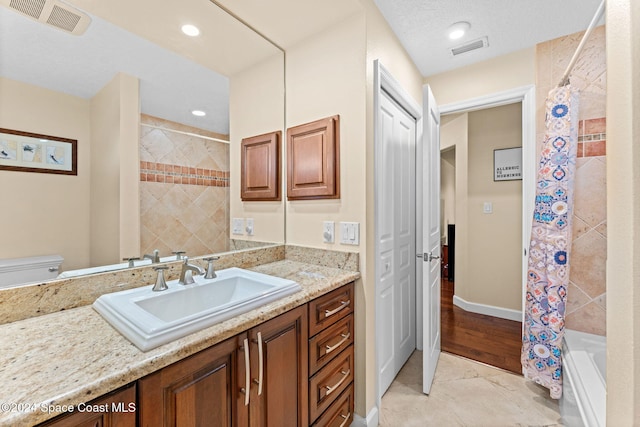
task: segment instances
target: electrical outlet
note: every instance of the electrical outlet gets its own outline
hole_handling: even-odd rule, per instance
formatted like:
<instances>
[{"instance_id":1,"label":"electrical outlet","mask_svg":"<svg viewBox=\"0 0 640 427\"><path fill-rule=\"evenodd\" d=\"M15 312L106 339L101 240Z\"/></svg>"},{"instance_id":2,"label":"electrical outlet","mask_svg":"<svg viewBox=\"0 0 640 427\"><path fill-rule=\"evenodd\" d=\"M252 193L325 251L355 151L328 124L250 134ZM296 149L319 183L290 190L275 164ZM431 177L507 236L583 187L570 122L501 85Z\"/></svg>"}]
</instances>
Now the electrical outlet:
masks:
<instances>
[{"instance_id":1,"label":"electrical outlet","mask_svg":"<svg viewBox=\"0 0 640 427\"><path fill-rule=\"evenodd\" d=\"M341 222L341 244L355 245L359 245L359 223L355 222Z\"/></svg>"},{"instance_id":2,"label":"electrical outlet","mask_svg":"<svg viewBox=\"0 0 640 427\"><path fill-rule=\"evenodd\" d=\"M247 218L246 220L246 224L245 231L246 229L246 234L250 236L254 235L254 219L252 218Z\"/></svg>"},{"instance_id":3,"label":"electrical outlet","mask_svg":"<svg viewBox=\"0 0 640 427\"><path fill-rule=\"evenodd\" d=\"M334 243L335 237L335 222L333 221L327 221L323 222L323 242L326 243Z\"/></svg>"},{"instance_id":4,"label":"electrical outlet","mask_svg":"<svg viewBox=\"0 0 640 427\"><path fill-rule=\"evenodd\" d=\"M243 235L244 233L244 218L233 218L232 223L232 234L237 235Z\"/></svg>"}]
</instances>

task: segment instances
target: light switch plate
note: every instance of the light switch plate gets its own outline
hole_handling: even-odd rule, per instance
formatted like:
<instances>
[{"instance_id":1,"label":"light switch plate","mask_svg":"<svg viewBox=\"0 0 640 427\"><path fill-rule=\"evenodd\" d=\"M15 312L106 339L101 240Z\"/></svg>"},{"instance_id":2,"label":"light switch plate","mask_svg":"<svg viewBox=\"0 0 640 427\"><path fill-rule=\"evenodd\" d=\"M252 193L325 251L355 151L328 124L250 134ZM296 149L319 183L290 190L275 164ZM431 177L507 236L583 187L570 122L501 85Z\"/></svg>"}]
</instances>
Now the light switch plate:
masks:
<instances>
[{"instance_id":1,"label":"light switch plate","mask_svg":"<svg viewBox=\"0 0 640 427\"><path fill-rule=\"evenodd\" d=\"M492 212L492 202L484 202L483 207L483 213L487 214L491 214Z\"/></svg>"},{"instance_id":2,"label":"light switch plate","mask_svg":"<svg viewBox=\"0 0 640 427\"><path fill-rule=\"evenodd\" d=\"M341 222L341 244L354 245L359 245L359 222Z\"/></svg>"},{"instance_id":3,"label":"light switch plate","mask_svg":"<svg viewBox=\"0 0 640 427\"><path fill-rule=\"evenodd\" d=\"M254 219L252 218L247 218L246 221L246 225L245 230L247 235L251 236L254 235Z\"/></svg>"},{"instance_id":4,"label":"light switch plate","mask_svg":"<svg viewBox=\"0 0 640 427\"><path fill-rule=\"evenodd\" d=\"M326 243L334 243L335 239L335 222L333 221L324 221L323 224L323 242Z\"/></svg>"},{"instance_id":5,"label":"light switch plate","mask_svg":"<svg viewBox=\"0 0 640 427\"><path fill-rule=\"evenodd\" d=\"M232 223L232 234L237 235L243 235L244 233L244 218L233 218Z\"/></svg>"}]
</instances>

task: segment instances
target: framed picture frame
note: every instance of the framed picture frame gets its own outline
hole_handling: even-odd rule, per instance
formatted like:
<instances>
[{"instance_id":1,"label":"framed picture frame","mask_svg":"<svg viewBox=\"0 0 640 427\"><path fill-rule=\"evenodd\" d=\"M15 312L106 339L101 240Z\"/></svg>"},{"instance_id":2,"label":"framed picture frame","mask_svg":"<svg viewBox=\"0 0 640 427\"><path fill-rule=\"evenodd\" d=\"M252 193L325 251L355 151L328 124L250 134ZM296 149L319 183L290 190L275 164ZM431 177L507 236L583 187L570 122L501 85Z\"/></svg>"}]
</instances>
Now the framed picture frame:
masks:
<instances>
[{"instance_id":1,"label":"framed picture frame","mask_svg":"<svg viewBox=\"0 0 640 427\"><path fill-rule=\"evenodd\" d=\"M69 175L77 175L77 140L27 132L9 129L0 128L0 170L58 174Z\"/></svg>"},{"instance_id":2,"label":"framed picture frame","mask_svg":"<svg viewBox=\"0 0 640 427\"><path fill-rule=\"evenodd\" d=\"M499 181L522 180L522 147L513 147L515 148L499 149L494 149L494 181Z\"/></svg>"}]
</instances>

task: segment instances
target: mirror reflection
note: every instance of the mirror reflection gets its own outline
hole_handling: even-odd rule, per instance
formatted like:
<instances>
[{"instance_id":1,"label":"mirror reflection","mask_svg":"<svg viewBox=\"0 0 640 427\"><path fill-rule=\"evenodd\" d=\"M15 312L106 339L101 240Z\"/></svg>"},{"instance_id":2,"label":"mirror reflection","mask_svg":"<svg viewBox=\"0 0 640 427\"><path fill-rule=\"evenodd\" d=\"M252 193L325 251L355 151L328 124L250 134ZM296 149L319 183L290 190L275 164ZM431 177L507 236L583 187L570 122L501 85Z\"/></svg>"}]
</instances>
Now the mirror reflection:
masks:
<instances>
[{"instance_id":1,"label":"mirror reflection","mask_svg":"<svg viewBox=\"0 0 640 427\"><path fill-rule=\"evenodd\" d=\"M284 69L283 52L212 3L193 0L167 5L146 0L101 2L74 0L72 4L46 0L42 16L58 5L79 16L80 29L56 28L49 23L38 21L0 5L0 127L78 140L78 175L73 177L38 173L0 171L5 193L0 223L5 225L0 250L0 266L9 259L49 255L61 256L63 276L89 273L150 263L156 250L161 261L173 260L184 254L191 257L284 241L284 218L282 202L245 204L239 200L239 142L243 138L284 128ZM257 232L251 236L230 233L231 214L255 218ZM187 22L198 27L201 35L194 37L183 34L179 28Z\"/></svg>"}]
</instances>

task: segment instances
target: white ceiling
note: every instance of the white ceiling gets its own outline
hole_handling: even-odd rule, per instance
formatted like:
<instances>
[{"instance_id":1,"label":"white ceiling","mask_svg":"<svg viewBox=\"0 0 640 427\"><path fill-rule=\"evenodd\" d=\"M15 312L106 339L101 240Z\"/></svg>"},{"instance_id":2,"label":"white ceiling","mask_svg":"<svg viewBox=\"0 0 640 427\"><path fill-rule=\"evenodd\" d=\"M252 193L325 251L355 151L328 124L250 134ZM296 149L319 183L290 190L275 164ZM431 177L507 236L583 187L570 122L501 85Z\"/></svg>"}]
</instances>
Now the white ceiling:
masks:
<instances>
[{"instance_id":1,"label":"white ceiling","mask_svg":"<svg viewBox=\"0 0 640 427\"><path fill-rule=\"evenodd\" d=\"M586 29L602 0L413 0L374 0L380 10L424 77L461 67L536 45L538 43L549 40ZM488 47L465 53L455 57L451 55L449 49L485 36L488 36ZM460 21L468 21L472 26L464 38L454 41L449 40L445 32L451 25Z\"/></svg>"},{"instance_id":2,"label":"white ceiling","mask_svg":"<svg viewBox=\"0 0 640 427\"><path fill-rule=\"evenodd\" d=\"M91 23L83 35L72 35L24 16L6 7L0 6L0 76L24 82L86 99L90 99L120 71L139 78L140 82L141 109L143 113L223 134L229 134L229 82L227 77L273 55L282 55L281 51L209 1L195 0L182 0L178 2L157 2L153 0L111 0L107 2L96 2L92 0L72 0L67 2L91 16ZM180 25L192 22L201 28L202 34L197 38L190 38L180 33ZM191 115L193 109L205 110L207 114L204 118Z\"/></svg>"},{"instance_id":3,"label":"white ceiling","mask_svg":"<svg viewBox=\"0 0 640 427\"><path fill-rule=\"evenodd\" d=\"M105 2L90 0L73 0L69 2L92 15L93 20L84 36L70 36L0 6L0 75L86 98L91 97L120 71L139 77L141 82L142 109L145 113L224 134L228 134L228 81L226 77L256 62L280 51L209 2L200 0L183 0L179 2L158 2L154 0L112 0ZM408 0L374 0L424 77L536 45L534 44L586 29L601 0ZM282 48L287 48L364 8L359 0L325 0L320 2L305 0L216 0ZM449 48L484 36L488 37L490 46L452 58ZM453 42L446 38L446 29L456 21L470 21L471 29L463 39ZM203 35L196 40L187 38L176 30L184 22L197 23L203 30ZM204 121L189 114L193 108L203 109L209 113ZM152 9L154 14L140 19Z\"/></svg>"}]
</instances>

